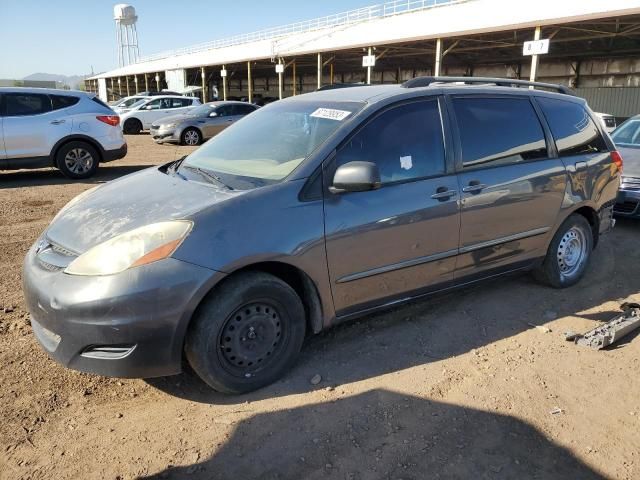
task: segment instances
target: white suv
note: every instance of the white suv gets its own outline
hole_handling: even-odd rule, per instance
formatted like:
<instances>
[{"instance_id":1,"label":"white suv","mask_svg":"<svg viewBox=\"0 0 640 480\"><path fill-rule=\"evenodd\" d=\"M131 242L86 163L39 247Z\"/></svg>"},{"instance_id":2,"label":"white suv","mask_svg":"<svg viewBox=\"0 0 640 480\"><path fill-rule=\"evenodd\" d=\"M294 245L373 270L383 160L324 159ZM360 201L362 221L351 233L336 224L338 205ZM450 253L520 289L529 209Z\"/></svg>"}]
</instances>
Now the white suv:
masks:
<instances>
[{"instance_id":1,"label":"white suv","mask_svg":"<svg viewBox=\"0 0 640 480\"><path fill-rule=\"evenodd\" d=\"M93 94L77 91L34 88L2 87L0 91L0 169L18 169L56 167L67 177L75 179L88 178L95 173L100 162L107 162L124 157L127 152L127 145L119 126L120 118L109 107Z\"/></svg>"},{"instance_id":2,"label":"white suv","mask_svg":"<svg viewBox=\"0 0 640 480\"><path fill-rule=\"evenodd\" d=\"M122 128L126 134L137 134L144 130L148 130L155 121L163 117L185 113L202 104L200 100L194 97L176 96L156 96L141 100L129 106L127 111L121 111Z\"/></svg>"}]
</instances>

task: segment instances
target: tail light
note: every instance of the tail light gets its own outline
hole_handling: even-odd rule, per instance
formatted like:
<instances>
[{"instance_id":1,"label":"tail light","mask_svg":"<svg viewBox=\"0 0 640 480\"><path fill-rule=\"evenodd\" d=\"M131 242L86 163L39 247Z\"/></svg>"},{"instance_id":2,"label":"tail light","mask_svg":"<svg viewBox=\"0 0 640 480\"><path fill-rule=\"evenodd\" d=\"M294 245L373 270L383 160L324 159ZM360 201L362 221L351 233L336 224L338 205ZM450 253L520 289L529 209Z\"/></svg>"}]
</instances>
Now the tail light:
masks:
<instances>
[{"instance_id":1,"label":"tail light","mask_svg":"<svg viewBox=\"0 0 640 480\"><path fill-rule=\"evenodd\" d=\"M99 115L101 116L96 116L96 119L102 122L112 126L118 126L120 122L120 117L117 115Z\"/></svg>"},{"instance_id":2,"label":"tail light","mask_svg":"<svg viewBox=\"0 0 640 480\"><path fill-rule=\"evenodd\" d=\"M623 161L622 157L618 151L614 151L612 152L611 153L611 158L613 162L616 166L619 172L622 173L623 169Z\"/></svg>"}]
</instances>

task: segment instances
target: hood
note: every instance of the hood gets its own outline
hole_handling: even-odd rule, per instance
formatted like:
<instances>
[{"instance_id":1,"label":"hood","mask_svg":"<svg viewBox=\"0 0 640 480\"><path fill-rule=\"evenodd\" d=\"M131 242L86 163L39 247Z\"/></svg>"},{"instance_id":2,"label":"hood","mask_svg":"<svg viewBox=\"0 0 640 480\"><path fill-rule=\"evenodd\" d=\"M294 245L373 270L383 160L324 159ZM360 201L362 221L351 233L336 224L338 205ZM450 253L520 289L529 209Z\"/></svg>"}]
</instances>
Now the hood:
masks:
<instances>
[{"instance_id":1,"label":"hood","mask_svg":"<svg viewBox=\"0 0 640 480\"><path fill-rule=\"evenodd\" d=\"M187 119L188 118L193 118L195 119L197 117L190 117L185 113L181 113L183 114L179 114L163 117L153 122L154 125L165 125L171 123L178 123Z\"/></svg>"},{"instance_id":2,"label":"hood","mask_svg":"<svg viewBox=\"0 0 640 480\"><path fill-rule=\"evenodd\" d=\"M48 228L46 235L52 242L77 253L83 253L92 247L124 232L152 223L175 219L184 219L204 208L242 194L242 192L222 190L213 185L202 184L167 175L154 167L127 176L103 185L63 211Z\"/></svg>"},{"instance_id":3,"label":"hood","mask_svg":"<svg viewBox=\"0 0 640 480\"><path fill-rule=\"evenodd\" d=\"M631 177L640 178L640 148L617 146L618 151L622 157L623 161L623 176L627 177Z\"/></svg>"}]
</instances>

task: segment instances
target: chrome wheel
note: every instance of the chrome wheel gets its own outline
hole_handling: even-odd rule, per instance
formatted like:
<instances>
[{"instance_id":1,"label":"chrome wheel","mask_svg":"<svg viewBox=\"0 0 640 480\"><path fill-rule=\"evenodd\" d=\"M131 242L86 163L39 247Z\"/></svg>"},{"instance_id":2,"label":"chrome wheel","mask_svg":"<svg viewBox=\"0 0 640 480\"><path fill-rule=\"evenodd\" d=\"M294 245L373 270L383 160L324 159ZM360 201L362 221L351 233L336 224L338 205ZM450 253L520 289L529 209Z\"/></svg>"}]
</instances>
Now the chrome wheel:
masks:
<instances>
[{"instance_id":1,"label":"chrome wheel","mask_svg":"<svg viewBox=\"0 0 640 480\"><path fill-rule=\"evenodd\" d=\"M560 241L557 252L557 257L558 265L561 275L567 277L571 277L579 271L587 256L588 243L584 232L579 228L574 226L566 232Z\"/></svg>"},{"instance_id":2,"label":"chrome wheel","mask_svg":"<svg viewBox=\"0 0 640 480\"><path fill-rule=\"evenodd\" d=\"M95 160L92 154L88 151L81 147L77 147L70 150L66 155L64 159L65 165L69 171L75 174L80 175L87 173L93 168Z\"/></svg>"},{"instance_id":3,"label":"chrome wheel","mask_svg":"<svg viewBox=\"0 0 640 480\"><path fill-rule=\"evenodd\" d=\"M198 145L200 141L200 137L199 133L195 130L189 130L184 133L183 138L185 144L190 146L194 146Z\"/></svg>"}]
</instances>

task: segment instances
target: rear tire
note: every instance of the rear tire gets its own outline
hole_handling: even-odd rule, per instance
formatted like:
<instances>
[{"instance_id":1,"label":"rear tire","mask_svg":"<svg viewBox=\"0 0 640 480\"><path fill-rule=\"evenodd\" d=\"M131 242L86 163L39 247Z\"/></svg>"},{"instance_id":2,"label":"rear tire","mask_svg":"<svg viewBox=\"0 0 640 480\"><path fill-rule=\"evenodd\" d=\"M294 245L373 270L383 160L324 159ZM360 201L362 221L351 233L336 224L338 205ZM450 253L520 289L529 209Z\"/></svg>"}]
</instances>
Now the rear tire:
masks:
<instances>
[{"instance_id":1,"label":"rear tire","mask_svg":"<svg viewBox=\"0 0 640 480\"><path fill-rule=\"evenodd\" d=\"M202 141L202 136L200 132L195 128L187 128L182 132L181 137L181 144L188 146L195 146L199 145Z\"/></svg>"},{"instance_id":2,"label":"rear tire","mask_svg":"<svg viewBox=\"0 0 640 480\"><path fill-rule=\"evenodd\" d=\"M567 288L577 283L583 276L587 268L592 253L594 240L592 228L588 221L581 214L572 214L562 224L554 236L550 244L545 258L542 264L534 270L534 277L539 281L555 288Z\"/></svg>"},{"instance_id":3,"label":"rear tire","mask_svg":"<svg viewBox=\"0 0 640 480\"><path fill-rule=\"evenodd\" d=\"M305 311L300 298L290 286L275 276L260 272L244 272L231 277L210 293L196 311L186 336L185 351L188 362L199 377L216 391L229 394L239 394L257 389L273 382L282 376L295 362L302 346L305 334Z\"/></svg>"},{"instance_id":4,"label":"rear tire","mask_svg":"<svg viewBox=\"0 0 640 480\"><path fill-rule=\"evenodd\" d=\"M132 118L126 120L123 126L123 132L126 134L140 134L143 128L142 124L139 119Z\"/></svg>"},{"instance_id":5,"label":"rear tire","mask_svg":"<svg viewBox=\"0 0 640 480\"><path fill-rule=\"evenodd\" d=\"M56 154L56 166L66 178L77 179L85 179L94 175L98 169L99 163L99 155L96 149L91 145L82 141L72 141L62 146Z\"/></svg>"}]
</instances>

